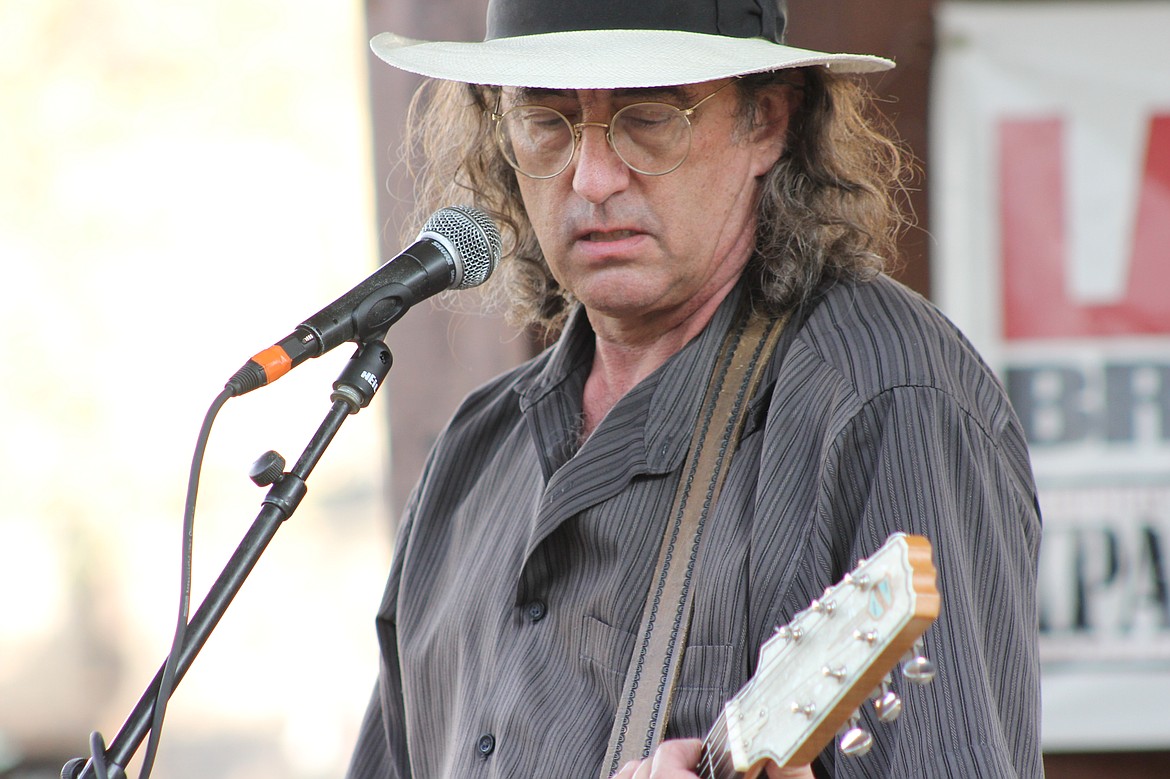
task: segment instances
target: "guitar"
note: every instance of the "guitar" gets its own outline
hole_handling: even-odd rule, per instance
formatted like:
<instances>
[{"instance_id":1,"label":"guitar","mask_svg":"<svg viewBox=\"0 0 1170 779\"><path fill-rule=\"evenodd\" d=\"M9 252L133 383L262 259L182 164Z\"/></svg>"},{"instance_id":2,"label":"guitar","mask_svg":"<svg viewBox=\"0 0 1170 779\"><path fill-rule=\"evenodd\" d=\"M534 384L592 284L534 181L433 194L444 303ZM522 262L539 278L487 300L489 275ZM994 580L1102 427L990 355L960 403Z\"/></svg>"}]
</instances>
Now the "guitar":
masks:
<instances>
[{"instance_id":1,"label":"guitar","mask_svg":"<svg viewBox=\"0 0 1170 779\"><path fill-rule=\"evenodd\" d=\"M838 746L845 755L859 757L869 751L873 737L857 726L859 708L871 695L879 721L892 722L902 710L901 700L889 687L889 673L903 656L902 674L910 682L926 684L935 676L934 665L920 653L922 635L938 615L940 606L929 542L925 537L896 533L882 547L776 633L761 647L757 672L726 706L705 740L698 773L705 778L745 776L749 779L760 775L769 760L780 766L811 763L836 733L844 731Z\"/></svg>"}]
</instances>

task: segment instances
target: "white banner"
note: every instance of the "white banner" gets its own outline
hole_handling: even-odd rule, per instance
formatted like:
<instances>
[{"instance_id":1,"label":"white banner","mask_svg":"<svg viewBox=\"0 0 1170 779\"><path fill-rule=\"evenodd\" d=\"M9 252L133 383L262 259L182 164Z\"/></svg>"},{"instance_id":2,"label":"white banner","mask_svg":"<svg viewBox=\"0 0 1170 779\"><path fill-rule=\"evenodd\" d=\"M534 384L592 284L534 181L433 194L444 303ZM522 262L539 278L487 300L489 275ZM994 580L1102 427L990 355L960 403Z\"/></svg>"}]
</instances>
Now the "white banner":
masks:
<instances>
[{"instance_id":1,"label":"white banner","mask_svg":"<svg viewBox=\"0 0 1170 779\"><path fill-rule=\"evenodd\" d=\"M1093 3L942 2L938 14L938 49L932 104L932 220L937 237L934 298L975 342L1003 378L1029 438L1046 525L1040 572L1041 649L1044 666L1044 743L1047 751L1170 748L1170 452L1170 1Z\"/></svg>"}]
</instances>

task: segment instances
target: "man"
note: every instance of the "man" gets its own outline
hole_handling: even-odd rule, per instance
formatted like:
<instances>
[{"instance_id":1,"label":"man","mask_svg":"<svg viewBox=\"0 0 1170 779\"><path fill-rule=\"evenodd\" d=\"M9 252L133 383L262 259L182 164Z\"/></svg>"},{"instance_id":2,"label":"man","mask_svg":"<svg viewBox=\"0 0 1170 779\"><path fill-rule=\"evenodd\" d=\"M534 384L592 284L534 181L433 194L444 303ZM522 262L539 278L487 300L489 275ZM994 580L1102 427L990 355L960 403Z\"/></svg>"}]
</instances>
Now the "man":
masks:
<instances>
[{"instance_id":1,"label":"man","mask_svg":"<svg viewBox=\"0 0 1170 779\"><path fill-rule=\"evenodd\" d=\"M442 433L406 509L396 555L377 623L382 656L379 680L350 770L351 777L593 777L606 772L609 741L667 520L720 345L745 317L785 323L750 401L721 491L707 519L691 584L690 621L663 743L648 760L623 763L621 779L694 775L700 768L699 738L755 670L758 649L772 633L897 530L926 536L933 544L943 611L924 639L939 676L926 688L893 681L905 711L889 726L861 714L876 743L856 760L827 748L810 767L768 768L769 777L1039 777L1035 570L1040 524L1023 436L999 385L962 336L926 302L882 274L902 222L894 199L906 168L897 148L869 120L867 98L849 74L893 66L880 58L804 51L784 46L784 3L748 0L493 0L484 43L425 43L383 33L371 45L387 63L440 80L411 112L427 161L420 178L421 210L471 200L501 223L507 251L496 278L519 322L563 331L550 350L471 394Z\"/></svg>"}]
</instances>

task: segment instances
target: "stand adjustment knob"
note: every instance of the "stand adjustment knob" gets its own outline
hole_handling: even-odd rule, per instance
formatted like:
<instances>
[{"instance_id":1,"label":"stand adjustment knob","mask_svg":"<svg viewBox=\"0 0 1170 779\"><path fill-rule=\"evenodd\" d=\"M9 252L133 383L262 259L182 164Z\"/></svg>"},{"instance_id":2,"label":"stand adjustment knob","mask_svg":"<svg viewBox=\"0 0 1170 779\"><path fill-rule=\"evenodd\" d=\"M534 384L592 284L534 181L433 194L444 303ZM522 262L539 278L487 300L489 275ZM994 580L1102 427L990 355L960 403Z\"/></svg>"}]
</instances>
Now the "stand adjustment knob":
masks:
<instances>
[{"instance_id":1,"label":"stand adjustment knob","mask_svg":"<svg viewBox=\"0 0 1170 779\"><path fill-rule=\"evenodd\" d=\"M266 487L276 483L283 476L286 460L277 451L270 450L254 461L249 472L249 477L257 486Z\"/></svg>"}]
</instances>

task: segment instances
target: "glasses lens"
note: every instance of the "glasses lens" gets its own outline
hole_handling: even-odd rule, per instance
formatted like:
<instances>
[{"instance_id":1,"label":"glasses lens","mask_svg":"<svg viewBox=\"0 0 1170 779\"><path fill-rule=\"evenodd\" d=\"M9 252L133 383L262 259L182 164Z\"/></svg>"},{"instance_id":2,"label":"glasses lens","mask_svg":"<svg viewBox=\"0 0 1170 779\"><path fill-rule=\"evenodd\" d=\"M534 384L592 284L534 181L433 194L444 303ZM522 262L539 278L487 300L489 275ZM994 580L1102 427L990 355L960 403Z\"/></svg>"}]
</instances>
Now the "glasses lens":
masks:
<instances>
[{"instance_id":1,"label":"glasses lens","mask_svg":"<svg viewBox=\"0 0 1170 779\"><path fill-rule=\"evenodd\" d=\"M497 124L497 139L508 163L525 175L535 178L547 178L557 175L568 165L573 153L573 131L570 123L562 114L550 108L539 106L517 106L506 112Z\"/></svg>"},{"instance_id":2,"label":"glasses lens","mask_svg":"<svg viewBox=\"0 0 1170 779\"><path fill-rule=\"evenodd\" d=\"M689 152L691 136L689 121L682 111L671 105L663 103L640 103L627 106L616 113L612 121L612 137L615 151L631 168L641 173L652 175L661 175L672 171L684 161Z\"/></svg>"}]
</instances>

